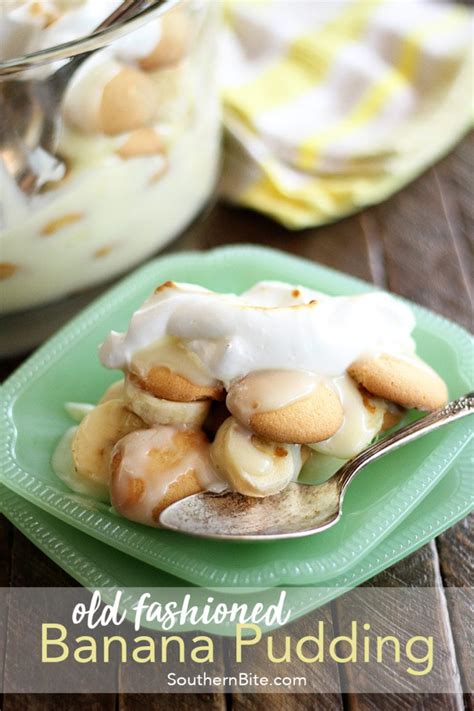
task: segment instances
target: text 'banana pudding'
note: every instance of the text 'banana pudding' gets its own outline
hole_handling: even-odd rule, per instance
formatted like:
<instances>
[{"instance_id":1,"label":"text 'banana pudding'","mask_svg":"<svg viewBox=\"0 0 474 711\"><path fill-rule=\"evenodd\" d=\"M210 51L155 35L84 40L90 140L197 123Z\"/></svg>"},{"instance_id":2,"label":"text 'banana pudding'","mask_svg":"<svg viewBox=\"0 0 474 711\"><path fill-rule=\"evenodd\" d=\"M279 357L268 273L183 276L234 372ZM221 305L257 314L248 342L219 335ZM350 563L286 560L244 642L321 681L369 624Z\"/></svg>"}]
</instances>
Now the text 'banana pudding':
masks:
<instances>
[{"instance_id":1,"label":"text 'banana pudding'","mask_svg":"<svg viewBox=\"0 0 474 711\"><path fill-rule=\"evenodd\" d=\"M240 295L217 293L193 284L167 282L161 285L131 317L126 333L111 332L99 350L103 365L124 371L124 378L110 386L96 406L69 403L68 410L81 423L67 432L58 446L52 462L56 472L74 491L111 501L116 510L125 517L149 525L158 525L161 510L179 499L208 489L215 492L231 489L245 496L260 497L276 494L301 475L321 481L371 443L381 433L398 423L407 408L434 410L447 402L447 387L441 378L417 356L412 333L415 323L410 308L384 292L332 297L300 286L262 281Z\"/></svg>"}]
</instances>

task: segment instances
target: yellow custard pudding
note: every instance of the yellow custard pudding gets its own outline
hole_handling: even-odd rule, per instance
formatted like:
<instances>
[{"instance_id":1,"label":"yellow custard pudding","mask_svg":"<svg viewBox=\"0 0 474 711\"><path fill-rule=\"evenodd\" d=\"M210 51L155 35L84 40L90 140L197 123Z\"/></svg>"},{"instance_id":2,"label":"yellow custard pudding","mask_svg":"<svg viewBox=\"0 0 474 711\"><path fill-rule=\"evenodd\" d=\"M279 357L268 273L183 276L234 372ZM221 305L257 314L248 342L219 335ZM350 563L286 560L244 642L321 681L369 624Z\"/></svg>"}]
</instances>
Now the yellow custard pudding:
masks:
<instances>
[{"instance_id":1,"label":"yellow custard pudding","mask_svg":"<svg viewBox=\"0 0 474 711\"><path fill-rule=\"evenodd\" d=\"M8 166L8 156L0 157L0 276L2 296L0 314L10 314L46 304L104 282L125 271L165 245L191 222L213 194L219 167L220 115L215 66L215 55L218 21L218 4L199 0L182 0L148 13L144 21L116 38L113 31L70 77L57 117L61 128L53 155L39 146L28 156L38 178L32 193L19 188ZM120 4L120 0L9 0L0 14L0 84L11 80L6 66L27 54L32 67L14 75L15 81L46 80L76 52L81 42ZM51 51L56 58L47 64L34 63L38 51ZM8 132L14 131L7 111L2 117ZM57 60L58 46L66 42L74 44L61 50L61 58Z\"/></svg>"}]
</instances>

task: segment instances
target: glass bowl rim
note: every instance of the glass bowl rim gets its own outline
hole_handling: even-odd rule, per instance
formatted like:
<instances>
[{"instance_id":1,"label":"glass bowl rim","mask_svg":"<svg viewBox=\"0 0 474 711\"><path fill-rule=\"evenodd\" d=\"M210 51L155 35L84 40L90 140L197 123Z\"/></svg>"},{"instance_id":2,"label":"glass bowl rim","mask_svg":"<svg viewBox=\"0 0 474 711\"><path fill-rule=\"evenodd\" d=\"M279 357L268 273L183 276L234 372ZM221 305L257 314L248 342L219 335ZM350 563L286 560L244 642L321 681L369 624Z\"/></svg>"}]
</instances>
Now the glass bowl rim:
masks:
<instances>
[{"instance_id":1,"label":"glass bowl rim","mask_svg":"<svg viewBox=\"0 0 474 711\"><path fill-rule=\"evenodd\" d=\"M140 28L150 20L167 12L183 0L162 0L158 5L153 4L145 8L129 19L98 32L93 32L70 41L39 50L20 56L0 61L0 78L26 71L31 68L70 58L79 54L104 48L111 42Z\"/></svg>"}]
</instances>

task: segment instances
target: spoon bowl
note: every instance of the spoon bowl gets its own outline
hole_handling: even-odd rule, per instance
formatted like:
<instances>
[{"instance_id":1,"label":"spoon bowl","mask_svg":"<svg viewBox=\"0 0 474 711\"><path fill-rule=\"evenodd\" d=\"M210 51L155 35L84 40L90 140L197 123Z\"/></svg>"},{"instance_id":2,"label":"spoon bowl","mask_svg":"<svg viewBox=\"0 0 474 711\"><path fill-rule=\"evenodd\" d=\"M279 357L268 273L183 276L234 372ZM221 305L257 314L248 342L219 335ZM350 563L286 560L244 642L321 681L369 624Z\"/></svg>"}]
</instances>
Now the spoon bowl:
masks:
<instances>
[{"instance_id":1,"label":"spoon bowl","mask_svg":"<svg viewBox=\"0 0 474 711\"><path fill-rule=\"evenodd\" d=\"M161 514L160 523L167 528L205 538L215 538L229 540L260 540L309 536L317 530L322 531L336 523L340 515L340 498L339 481L333 478L318 486L304 484L290 483L281 493L261 498L249 497L230 491L221 494L207 493L194 495L173 504Z\"/></svg>"},{"instance_id":2,"label":"spoon bowl","mask_svg":"<svg viewBox=\"0 0 474 711\"><path fill-rule=\"evenodd\" d=\"M0 83L0 94L3 111L3 117L0 123L0 154L8 171L24 194L31 194L38 186L39 170L37 149L39 148L53 156L57 148L60 129L59 113L56 109L57 100L54 94L57 85L50 82L32 80L28 81L12 80ZM60 161L51 158L60 168Z\"/></svg>"}]
</instances>

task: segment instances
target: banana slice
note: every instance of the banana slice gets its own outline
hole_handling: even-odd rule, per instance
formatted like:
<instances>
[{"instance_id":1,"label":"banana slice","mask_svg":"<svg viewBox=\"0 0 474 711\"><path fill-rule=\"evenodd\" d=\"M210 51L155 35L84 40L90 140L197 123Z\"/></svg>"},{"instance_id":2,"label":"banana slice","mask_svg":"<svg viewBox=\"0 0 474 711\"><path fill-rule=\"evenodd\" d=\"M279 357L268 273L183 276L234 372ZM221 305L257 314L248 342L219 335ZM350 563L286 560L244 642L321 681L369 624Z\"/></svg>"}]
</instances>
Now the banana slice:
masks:
<instances>
[{"instance_id":1,"label":"banana slice","mask_svg":"<svg viewBox=\"0 0 474 711\"><path fill-rule=\"evenodd\" d=\"M334 385L341 401L344 413L343 423L335 434L325 440L310 444L311 449L326 455L345 460L350 459L369 445L374 438L382 429L387 406L386 402L360 389L352 378L348 374L344 375L334 379Z\"/></svg>"},{"instance_id":2,"label":"banana slice","mask_svg":"<svg viewBox=\"0 0 474 711\"><path fill-rule=\"evenodd\" d=\"M301 446L268 442L253 434L238 423L235 418L229 417L221 426L211 447L211 460L216 468L232 489L247 496L262 497L276 493L282 490L291 481L297 478L302 465Z\"/></svg>"},{"instance_id":3,"label":"banana slice","mask_svg":"<svg viewBox=\"0 0 474 711\"><path fill-rule=\"evenodd\" d=\"M157 102L153 82L143 73L131 67L123 67L103 85L102 95L96 120L100 128L106 135L113 136L144 127L152 121L157 108Z\"/></svg>"},{"instance_id":4,"label":"banana slice","mask_svg":"<svg viewBox=\"0 0 474 711\"><path fill-rule=\"evenodd\" d=\"M345 464L347 460L335 457L331 455L324 454L316 451L312 451L302 468L298 479L299 483L310 484L314 485L323 483L328 479Z\"/></svg>"},{"instance_id":5,"label":"banana slice","mask_svg":"<svg viewBox=\"0 0 474 711\"><path fill-rule=\"evenodd\" d=\"M131 379L127 377L124 390L124 402L149 425L184 425L198 427L202 425L208 413L211 401L178 402L156 397L138 387Z\"/></svg>"},{"instance_id":6,"label":"banana slice","mask_svg":"<svg viewBox=\"0 0 474 711\"><path fill-rule=\"evenodd\" d=\"M97 404L101 404L110 400L115 399L122 399L124 390L124 379L122 378L109 386L103 394Z\"/></svg>"},{"instance_id":7,"label":"banana slice","mask_svg":"<svg viewBox=\"0 0 474 711\"><path fill-rule=\"evenodd\" d=\"M66 412L75 422L80 423L84 417L88 415L95 407L95 405L88 403L76 402L70 401L72 402L66 402L64 406Z\"/></svg>"},{"instance_id":8,"label":"banana slice","mask_svg":"<svg viewBox=\"0 0 474 711\"><path fill-rule=\"evenodd\" d=\"M192 23L189 15L180 8L174 8L162 16L161 21L161 33L160 40L150 53L139 61L140 67L145 70L151 70L161 67L174 65L181 61L189 51L192 40Z\"/></svg>"},{"instance_id":9,"label":"banana slice","mask_svg":"<svg viewBox=\"0 0 474 711\"><path fill-rule=\"evenodd\" d=\"M184 429L168 426L158 426L146 430L136 431L122 438L114 447L111 460L111 499L116 510L128 519L152 526L157 524L161 511L173 502L210 487L215 488L217 478L209 457L209 442L201 430Z\"/></svg>"},{"instance_id":10,"label":"banana slice","mask_svg":"<svg viewBox=\"0 0 474 711\"><path fill-rule=\"evenodd\" d=\"M105 502L109 502L109 490L107 485L93 480L80 474L75 467L71 449L73 440L79 427L75 426L67 430L59 442L53 454L52 461L52 468L56 475L74 492Z\"/></svg>"},{"instance_id":11,"label":"banana slice","mask_svg":"<svg viewBox=\"0 0 474 711\"><path fill-rule=\"evenodd\" d=\"M99 405L83 419L77 430L73 439L71 448L75 468L79 476L97 483L107 485L110 477L110 457L112 449L117 441L129 433L145 426L143 421L134 413L127 409L121 400L113 399Z\"/></svg>"}]
</instances>

